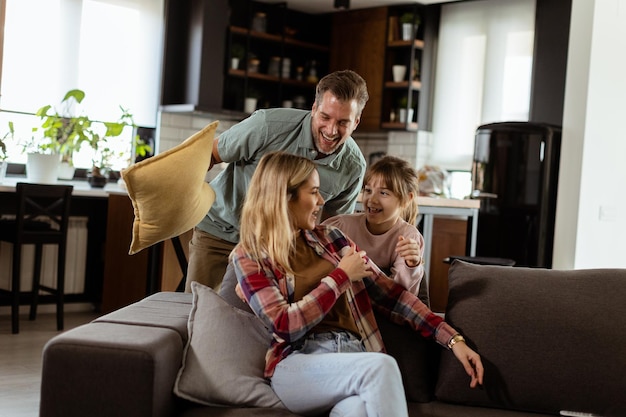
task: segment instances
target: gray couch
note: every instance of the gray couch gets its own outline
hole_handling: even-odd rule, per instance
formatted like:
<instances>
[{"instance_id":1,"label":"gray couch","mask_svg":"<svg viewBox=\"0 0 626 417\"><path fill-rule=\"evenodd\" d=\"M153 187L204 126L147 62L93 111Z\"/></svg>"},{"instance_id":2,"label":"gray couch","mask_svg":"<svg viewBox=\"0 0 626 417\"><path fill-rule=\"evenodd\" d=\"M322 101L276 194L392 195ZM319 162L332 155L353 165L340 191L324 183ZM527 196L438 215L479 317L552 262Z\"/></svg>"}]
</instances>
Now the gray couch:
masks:
<instances>
[{"instance_id":1,"label":"gray couch","mask_svg":"<svg viewBox=\"0 0 626 417\"><path fill-rule=\"evenodd\" d=\"M449 272L450 292L446 320L464 334L469 344L481 354L485 367L484 387L472 390L468 386L469 380L452 354L408 329L379 318L379 325L389 353L395 357L401 367L410 416L466 416L470 417L559 415L560 410L586 412L604 416L626 416L626 301L626 270L608 269L566 271L474 265L455 260ZM40 413L41 417L124 416L128 417L157 416L294 416L286 410L273 408L245 408L206 406L183 400L172 394L187 338L187 320L191 307L191 294L161 292L55 337L44 347Z\"/></svg>"}]
</instances>

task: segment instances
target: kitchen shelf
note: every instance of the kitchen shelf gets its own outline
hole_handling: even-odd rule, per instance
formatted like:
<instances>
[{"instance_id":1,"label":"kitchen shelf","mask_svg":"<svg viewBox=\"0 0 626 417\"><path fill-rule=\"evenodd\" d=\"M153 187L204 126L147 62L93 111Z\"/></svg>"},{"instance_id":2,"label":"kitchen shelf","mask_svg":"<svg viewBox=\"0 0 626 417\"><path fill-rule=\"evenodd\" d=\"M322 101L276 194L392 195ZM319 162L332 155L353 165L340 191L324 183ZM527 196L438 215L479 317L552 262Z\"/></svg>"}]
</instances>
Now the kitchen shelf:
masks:
<instances>
[{"instance_id":1,"label":"kitchen shelf","mask_svg":"<svg viewBox=\"0 0 626 417\"><path fill-rule=\"evenodd\" d=\"M231 13L227 27L227 42L225 56L224 83L223 109L242 111L245 97L257 97L257 108L282 107L290 102L300 108L310 108L313 102L317 80L328 72L328 63L330 52L330 31L326 33L318 28L328 27L328 17L298 12L288 9L286 3L270 4L252 0L230 0ZM253 30L253 17L260 14L265 15L264 30ZM232 54L236 47L244 50L243 56L236 67L230 65ZM258 66L251 70L250 65L251 58L258 60Z\"/></svg>"},{"instance_id":2,"label":"kitchen shelf","mask_svg":"<svg viewBox=\"0 0 626 417\"><path fill-rule=\"evenodd\" d=\"M418 30L415 26L409 38L406 33L403 34L399 23L400 17L406 14L414 15L413 25L417 24L415 18L421 14L421 8L415 4L388 8L387 27L387 38L385 51L383 90L380 128L388 130L394 130L417 131L418 123L413 120L417 118L422 84L419 72L419 68L425 43L421 37L424 29ZM405 66L406 72L402 81L395 81L392 68L399 65Z\"/></svg>"},{"instance_id":3,"label":"kitchen shelf","mask_svg":"<svg viewBox=\"0 0 626 417\"><path fill-rule=\"evenodd\" d=\"M284 43L288 45L300 48L305 48L312 49L323 52L329 52L329 48L328 46L301 41L290 37L284 37L281 35L272 34L250 30L246 28L235 26L230 26L229 29L231 33L261 39L278 43Z\"/></svg>"}]
</instances>

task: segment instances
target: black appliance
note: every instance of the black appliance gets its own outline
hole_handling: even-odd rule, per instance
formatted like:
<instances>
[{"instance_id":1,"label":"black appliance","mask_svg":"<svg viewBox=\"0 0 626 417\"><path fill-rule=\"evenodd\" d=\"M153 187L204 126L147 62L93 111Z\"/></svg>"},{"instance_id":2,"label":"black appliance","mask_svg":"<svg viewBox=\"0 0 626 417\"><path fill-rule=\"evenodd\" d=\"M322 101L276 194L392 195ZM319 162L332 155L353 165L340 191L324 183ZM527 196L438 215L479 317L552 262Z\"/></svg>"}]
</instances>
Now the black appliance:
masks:
<instances>
[{"instance_id":1,"label":"black appliance","mask_svg":"<svg viewBox=\"0 0 626 417\"><path fill-rule=\"evenodd\" d=\"M561 127L542 123L522 122L502 122L479 126L476 131L473 163L472 168L473 198L481 199L478 224L476 256L514 259L516 266L552 268L552 260L561 135Z\"/></svg>"}]
</instances>

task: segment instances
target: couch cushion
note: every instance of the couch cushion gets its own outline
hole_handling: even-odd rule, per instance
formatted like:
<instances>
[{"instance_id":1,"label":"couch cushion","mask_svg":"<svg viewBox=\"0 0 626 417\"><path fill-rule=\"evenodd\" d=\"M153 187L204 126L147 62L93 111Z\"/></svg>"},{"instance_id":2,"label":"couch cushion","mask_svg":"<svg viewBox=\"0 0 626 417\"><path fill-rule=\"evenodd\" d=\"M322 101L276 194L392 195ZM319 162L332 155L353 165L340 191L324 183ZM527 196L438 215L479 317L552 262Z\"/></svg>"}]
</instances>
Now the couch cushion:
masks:
<instances>
[{"instance_id":1,"label":"couch cushion","mask_svg":"<svg viewBox=\"0 0 626 417\"><path fill-rule=\"evenodd\" d=\"M253 315L232 307L210 288L196 282L192 282L193 305L189 318L188 328L189 338L184 352L182 365L175 383L174 392L179 396L188 400L209 405L233 405L257 407L284 407L263 375L265 364L265 356L271 341L271 335L259 319Z\"/></svg>"},{"instance_id":2,"label":"couch cushion","mask_svg":"<svg viewBox=\"0 0 626 417\"><path fill-rule=\"evenodd\" d=\"M187 339L187 325L190 309L191 311L191 294L177 293L159 293L95 319L94 322L103 323L114 323L141 326L145 326L165 328L175 330L180 336L184 343Z\"/></svg>"},{"instance_id":3,"label":"couch cushion","mask_svg":"<svg viewBox=\"0 0 626 417\"><path fill-rule=\"evenodd\" d=\"M375 313L376 320L387 351L392 356L396 359L401 373L407 401L418 402L427 402L432 400L434 396L434 388L438 370L439 356L442 348L431 339L426 339L407 326L402 326L392 322L379 313Z\"/></svg>"},{"instance_id":4,"label":"couch cushion","mask_svg":"<svg viewBox=\"0 0 626 417\"><path fill-rule=\"evenodd\" d=\"M626 415L626 372L626 353L626 327L622 324L626 313L626 270L607 269L563 271L556 270L474 265L455 261L449 270L449 297L445 320L464 335L470 345L480 353L485 367L484 389L469 389L469 379L453 355L448 350L442 354L439 379L436 390L438 398L446 401L558 414L560 410L571 410L609 416Z\"/></svg>"}]
</instances>

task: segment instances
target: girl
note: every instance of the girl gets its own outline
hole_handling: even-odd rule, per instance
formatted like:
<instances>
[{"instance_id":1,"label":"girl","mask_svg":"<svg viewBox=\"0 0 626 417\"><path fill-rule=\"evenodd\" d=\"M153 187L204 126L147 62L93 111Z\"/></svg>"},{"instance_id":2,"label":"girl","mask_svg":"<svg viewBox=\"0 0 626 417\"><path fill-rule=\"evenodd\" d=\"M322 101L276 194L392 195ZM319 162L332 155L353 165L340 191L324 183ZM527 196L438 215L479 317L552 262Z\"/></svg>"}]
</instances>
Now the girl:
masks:
<instances>
[{"instance_id":1,"label":"girl","mask_svg":"<svg viewBox=\"0 0 626 417\"><path fill-rule=\"evenodd\" d=\"M365 174L362 197L363 213L339 215L327 219L324 223L339 228L367 252L371 260L395 281L420 298L428 306L428 292L425 283L420 286L424 273L423 260L424 238L415 226L418 210L417 202L418 190L418 174L405 160L390 156L385 156L370 167Z\"/></svg>"},{"instance_id":2,"label":"girl","mask_svg":"<svg viewBox=\"0 0 626 417\"><path fill-rule=\"evenodd\" d=\"M320 183L315 163L305 158L281 152L272 152L262 158L253 176L242 208L240 241L231 254L241 292L251 308L273 331L273 340L266 357L265 376L271 380L272 387L287 408L298 414L315 415L331 411L330 416L387 416L402 417L408 415L400 373L395 360L384 353L384 346L373 315L373 307L397 323L406 323L426 337L432 337L440 344L452 350L470 377L470 387L483 383L483 368L480 356L466 345L462 336L431 311L413 295L384 275L351 240L337 228L315 224L324 201L319 192Z\"/></svg>"}]
</instances>

